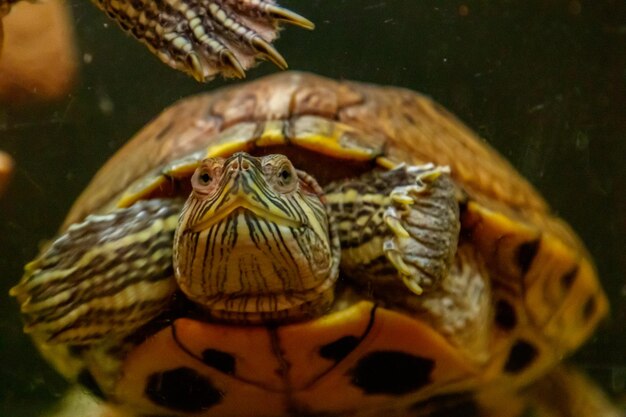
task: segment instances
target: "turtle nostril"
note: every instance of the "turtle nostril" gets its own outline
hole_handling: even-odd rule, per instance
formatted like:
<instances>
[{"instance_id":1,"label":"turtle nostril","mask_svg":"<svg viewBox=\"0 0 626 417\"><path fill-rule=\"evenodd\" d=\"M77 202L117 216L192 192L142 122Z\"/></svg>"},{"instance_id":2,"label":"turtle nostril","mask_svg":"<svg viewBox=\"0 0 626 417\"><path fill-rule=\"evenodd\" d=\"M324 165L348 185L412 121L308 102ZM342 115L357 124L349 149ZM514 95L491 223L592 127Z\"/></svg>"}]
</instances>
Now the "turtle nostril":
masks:
<instances>
[{"instance_id":1,"label":"turtle nostril","mask_svg":"<svg viewBox=\"0 0 626 417\"><path fill-rule=\"evenodd\" d=\"M245 161L242 161L241 165L241 169L244 170L248 170L250 167L250 165L248 161L244 160Z\"/></svg>"}]
</instances>

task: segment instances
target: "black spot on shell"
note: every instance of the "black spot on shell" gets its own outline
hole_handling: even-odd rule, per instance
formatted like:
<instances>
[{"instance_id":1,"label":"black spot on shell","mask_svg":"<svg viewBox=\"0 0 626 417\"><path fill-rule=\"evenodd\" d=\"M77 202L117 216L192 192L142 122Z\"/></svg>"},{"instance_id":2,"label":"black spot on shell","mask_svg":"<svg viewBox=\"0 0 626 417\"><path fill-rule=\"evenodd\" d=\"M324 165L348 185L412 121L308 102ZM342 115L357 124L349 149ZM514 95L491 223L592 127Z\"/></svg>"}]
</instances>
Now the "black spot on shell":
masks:
<instances>
[{"instance_id":1,"label":"black spot on shell","mask_svg":"<svg viewBox=\"0 0 626 417\"><path fill-rule=\"evenodd\" d=\"M94 377L89 371L85 369L80 372L77 379L77 382L91 392L95 396L101 399L105 400L106 396L97 383Z\"/></svg>"},{"instance_id":2,"label":"black spot on shell","mask_svg":"<svg viewBox=\"0 0 626 417\"><path fill-rule=\"evenodd\" d=\"M590 319L594 314L596 311L597 305L596 298L592 295L590 295L584 304L583 309L583 319L586 321Z\"/></svg>"},{"instance_id":3,"label":"black spot on shell","mask_svg":"<svg viewBox=\"0 0 626 417\"><path fill-rule=\"evenodd\" d=\"M568 291L572 286L577 276L578 272L578 267L576 266L562 276L560 282L563 289L563 290Z\"/></svg>"},{"instance_id":4,"label":"black spot on shell","mask_svg":"<svg viewBox=\"0 0 626 417\"><path fill-rule=\"evenodd\" d=\"M528 367L535 359L538 355L538 352L534 345L524 340L518 340L511 349L506 363L504 367L504 370L509 373L519 373Z\"/></svg>"},{"instance_id":5,"label":"black spot on shell","mask_svg":"<svg viewBox=\"0 0 626 417\"><path fill-rule=\"evenodd\" d=\"M332 342L322 346L319 350L320 357L338 362L344 358L358 346L359 342L359 338L353 335L349 335L340 338Z\"/></svg>"},{"instance_id":6,"label":"black spot on shell","mask_svg":"<svg viewBox=\"0 0 626 417\"><path fill-rule=\"evenodd\" d=\"M512 330L516 326L517 322L517 318L515 310L508 301L504 300L498 300L495 307L495 322L497 326L504 330Z\"/></svg>"},{"instance_id":7,"label":"black spot on shell","mask_svg":"<svg viewBox=\"0 0 626 417\"><path fill-rule=\"evenodd\" d=\"M350 371L352 384L360 388L367 394L378 394L401 395L414 391L430 383L430 376L435 364L433 360L397 351L377 351L369 354L359 360L355 368Z\"/></svg>"},{"instance_id":8,"label":"black spot on shell","mask_svg":"<svg viewBox=\"0 0 626 417\"><path fill-rule=\"evenodd\" d=\"M183 367L156 373L149 376L145 389L145 394L150 400L156 404L176 411L193 413L206 410L220 402L222 398L222 393L214 387L209 379L201 375L191 368Z\"/></svg>"},{"instance_id":9,"label":"black spot on shell","mask_svg":"<svg viewBox=\"0 0 626 417\"><path fill-rule=\"evenodd\" d=\"M236 365L235 357L232 355L226 352L214 349L207 349L202 352L202 359L205 364L222 372L230 375L234 374Z\"/></svg>"},{"instance_id":10,"label":"black spot on shell","mask_svg":"<svg viewBox=\"0 0 626 417\"><path fill-rule=\"evenodd\" d=\"M476 417L480 416L480 408L474 397L471 393L457 393L453 394L438 395L427 400L420 401L412 405L410 409L418 416L439 417Z\"/></svg>"},{"instance_id":11,"label":"black spot on shell","mask_svg":"<svg viewBox=\"0 0 626 417\"><path fill-rule=\"evenodd\" d=\"M517 252L517 262L520 269L521 274L524 275L527 273L539 249L540 239L536 239L522 244L518 247Z\"/></svg>"}]
</instances>

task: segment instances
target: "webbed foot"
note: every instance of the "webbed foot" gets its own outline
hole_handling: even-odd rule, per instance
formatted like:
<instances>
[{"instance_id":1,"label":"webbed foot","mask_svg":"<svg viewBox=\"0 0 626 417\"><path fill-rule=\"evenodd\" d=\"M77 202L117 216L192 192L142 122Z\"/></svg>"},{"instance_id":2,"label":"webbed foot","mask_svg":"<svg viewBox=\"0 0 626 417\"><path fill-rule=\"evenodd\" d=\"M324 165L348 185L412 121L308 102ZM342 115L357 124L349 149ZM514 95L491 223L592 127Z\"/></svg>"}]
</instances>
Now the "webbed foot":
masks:
<instances>
[{"instance_id":1,"label":"webbed foot","mask_svg":"<svg viewBox=\"0 0 626 417\"><path fill-rule=\"evenodd\" d=\"M331 184L325 188L331 222L337 225L342 249L341 262L342 271L350 277L368 285L397 287L398 280L413 293L420 294L427 288L434 286L447 274L456 253L460 226L457 190L449 174L449 168L428 164L419 166L401 166L386 172L373 171L355 179Z\"/></svg>"},{"instance_id":2,"label":"webbed foot","mask_svg":"<svg viewBox=\"0 0 626 417\"><path fill-rule=\"evenodd\" d=\"M246 70L254 65L257 58L270 60L281 69L287 68L287 62L270 43L278 36L279 24L285 22L312 30L315 25L305 18L276 5L273 0L166 0L162 1L148 0L93 0L98 6L119 23L121 27L142 42L165 63L171 67L186 72L202 83L208 81L220 73L227 77L244 78Z\"/></svg>"},{"instance_id":3,"label":"webbed foot","mask_svg":"<svg viewBox=\"0 0 626 417\"><path fill-rule=\"evenodd\" d=\"M393 264L404 284L414 293L418 295L422 293L424 287L430 287L448 272L456 251L460 226L458 204L455 197L455 191L449 176L449 168L429 164L420 166L400 167L415 179L412 183L395 187L390 193L391 203L386 209L383 215L383 220L392 234L383 242L383 251L388 260Z\"/></svg>"}]
</instances>

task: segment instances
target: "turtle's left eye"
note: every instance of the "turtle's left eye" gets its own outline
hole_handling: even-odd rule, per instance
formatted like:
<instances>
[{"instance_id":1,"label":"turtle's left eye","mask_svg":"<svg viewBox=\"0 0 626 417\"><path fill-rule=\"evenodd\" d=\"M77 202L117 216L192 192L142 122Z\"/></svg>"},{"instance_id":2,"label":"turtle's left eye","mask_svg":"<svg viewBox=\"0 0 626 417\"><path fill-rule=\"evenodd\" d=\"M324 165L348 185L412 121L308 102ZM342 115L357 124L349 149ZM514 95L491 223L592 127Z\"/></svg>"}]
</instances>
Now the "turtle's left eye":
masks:
<instances>
[{"instance_id":1,"label":"turtle's left eye","mask_svg":"<svg viewBox=\"0 0 626 417\"><path fill-rule=\"evenodd\" d=\"M290 170L286 168L282 168L279 173L279 177L284 183L288 183L292 178L292 174Z\"/></svg>"},{"instance_id":2,"label":"turtle's left eye","mask_svg":"<svg viewBox=\"0 0 626 417\"><path fill-rule=\"evenodd\" d=\"M278 183L282 186L289 186L293 184L295 176L291 165L284 165L277 171Z\"/></svg>"}]
</instances>

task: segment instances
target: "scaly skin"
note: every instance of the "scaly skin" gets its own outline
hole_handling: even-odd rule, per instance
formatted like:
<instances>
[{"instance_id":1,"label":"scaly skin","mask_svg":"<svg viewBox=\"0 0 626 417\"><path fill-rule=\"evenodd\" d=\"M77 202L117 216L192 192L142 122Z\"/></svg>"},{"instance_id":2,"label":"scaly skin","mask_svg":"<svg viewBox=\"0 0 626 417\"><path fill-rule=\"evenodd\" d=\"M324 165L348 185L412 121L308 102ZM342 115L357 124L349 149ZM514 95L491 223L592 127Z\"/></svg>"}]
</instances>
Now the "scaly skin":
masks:
<instances>
[{"instance_id":1,"label":"scaly skin","mask_svg":"<svg viewBox=\"0 0 626 417\"><path fill-rule=\"evenodd\" d=\"M276 5L274 0L168 0L164 1L144 0L93 0L96 5L119 24L122 29L131 34L167 65L190 75L200 82L207 82L219 74L228 77L244 78L246 70L252 67L258 58L269 60L282 69L287 69L287 62L270 43L277 38L280 23L285 22L309 29L314 27L313 23L297 14ZM9 12L12 5L21 0L0 0L0 19ZM2 44L2 24L0 20L0 49Z\"/></svg>"},{"instance_id":2,"label":"scaly skin","mask_svg":"<svg viewBox=\"0 0 626 417\"><path fill-rule=\"evenodd\" d=\"M545 398L546 389L531 393L526 387L552 372L556 364L588 338L609 307L587 252L568 226L550 213L548 205L511 166L450 114L427 98L406 90L347 82L338 82L306 74L281 74L244 85L190 98L167 109L104 165L71 210L61 231L72 233L71 223L81 223L89 213L108 213L131 190L131 204L178 194L182 180L189 181L188 160L174 161L207 149L209 157L226 157L238 150L261 151L270 144L274 153L283 153L325 186L333 180L351 178L373 169L375 161L387 169L402 161L409 166L430 163L449 166L452 180L458 187L460 226L458 249L449 273L438 288L426 289L420 297L406 290L383 293L390 303L377 310L354 310L339 321L341 332L333 335L312 325L277 341L284 345L265 343L269 350L247 349L237 356L264 366L276 358L284 364L288 345L298 358L306 341L310 352L320 352L320 345L337 347L335 342L350 334L347 317L369 327L378 338L368 346L417 355L419 370L428 372L432 390L391 400L399 412L443 411L457 405L480 412L481 417L512 416L510 395L527 393ZM223 328L195 320L183 311L181 319L137 347L132 356L123 355L126 378L113 388L107 381L119 381L115 368L112 377L100 374L109 363L97 361L99 352L94 350L98 383L127 402L151 409L162 404L161 398L177 399L181 364L201 373L197 360ZM394 372L370 372L371 379L349 378L345 372L329 372L327 382L295 384L286 365L284 375L285 396L313 410L327 411L332 398L340 412L347 397L358 404L379 399L376 393L395 385ZM245 385L232 386L231 396L219 397L234 415L258 415L254 401L240 401L249 393ZM335 146L344 149L357 144L370 151L338 160ZM397 239L411 232L397 221L404 217L391 214L387 220ZM562 390L583 397L592 392L584 384L572 385L567 377ZM347 291L336 299L354 307L360 294ZM370 356L349 355L343 369L352 369ZM68 360L54 351L46 356L66 368ZM163 167L161 181L145 181L156 167ZM407 192L394 194L399 205L409 202ZM12 292L23 304L29 293L16 290ZM307 359L298 359L290 364L309 369ZM289 415L303 408L281 409L276 414ZM583 416L555 410L551 416ZM460 384L439 390L450 378ZM273 375L274 366L253 375ZM238 348L237 337L230 346L220 345L220 349ZM414 389L411 377L400 389ZM191 385L197 374L184 370ZM362 396L350 397L357 386L361 387ZM419 184L404 191L421 193ZM163 359L170 360L167 369L158 366ZM269 390L258 395L264 400L272 394ZM367 408L363 415L375 415L376 410ZM284 400L276 399L276 408L285 406ZM328 336L328 343L319 341L318 335ZM189 356L187 346L193 345L195 354ZM365 370L379 371L366 362ZM600 408L596 415L612 415ZM441 373L431 373L433 362ZM153 393L149 403L143 393ZM338 384L336 378L345 378L344 385ZM420 176L420 183L433 178ZM312 353L307 358L318 358L319 353ZM162 389L162 379L171 382ZM297 393L296 386L308 388ZM387 301L375 295L374 301ZM392 415L381 410L378 415Z\"/></svg>"}]
</instances>

